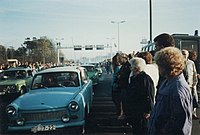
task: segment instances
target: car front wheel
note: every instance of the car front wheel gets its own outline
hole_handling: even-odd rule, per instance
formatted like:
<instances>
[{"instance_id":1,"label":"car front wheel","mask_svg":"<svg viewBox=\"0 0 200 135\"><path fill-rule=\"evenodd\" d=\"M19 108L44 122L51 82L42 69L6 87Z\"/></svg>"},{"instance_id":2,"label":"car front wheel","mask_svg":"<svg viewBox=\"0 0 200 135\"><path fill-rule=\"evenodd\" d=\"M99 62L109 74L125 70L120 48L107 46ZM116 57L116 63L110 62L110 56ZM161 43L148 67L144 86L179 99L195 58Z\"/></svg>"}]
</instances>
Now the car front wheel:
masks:
<instances>
[{"instance_id":1,"label":"car front wheel","mask_svg":"<svg viewBox=\"0 0 200 135\"><path fill-rule=\"evenodd\" d=\"M2 134L6 132L7 130L7 125L8 121L7 116L5 109L6 108L6 104L2 103L0 105L0 134Z\"/></svg>"}]
</instances>

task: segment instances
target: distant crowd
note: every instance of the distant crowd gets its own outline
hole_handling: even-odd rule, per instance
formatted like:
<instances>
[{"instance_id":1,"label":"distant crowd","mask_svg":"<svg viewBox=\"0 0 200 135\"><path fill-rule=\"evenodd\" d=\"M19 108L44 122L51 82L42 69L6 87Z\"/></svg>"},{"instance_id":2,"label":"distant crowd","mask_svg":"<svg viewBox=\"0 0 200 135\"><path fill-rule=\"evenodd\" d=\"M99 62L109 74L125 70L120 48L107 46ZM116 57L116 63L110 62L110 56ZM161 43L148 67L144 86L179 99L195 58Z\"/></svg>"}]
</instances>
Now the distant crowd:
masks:
<instances>
[{"instance_id":1,"label":"distant crowd","mask_svg":"<svg viewBox=\"0 0 200 135\"><path fill-rule=\"evenodd\" d=\"M1 64L0 67L1 70L5 70L10 68L21 67L28 67L33 69L34 70L38 71L44 69L49 68L57 64L49 63L44 64L40 63L36 62L37 63L30 63L26 62L24 63L18 62L20 63L15 63L5 64Z\"/></svg>"}]
</instances>

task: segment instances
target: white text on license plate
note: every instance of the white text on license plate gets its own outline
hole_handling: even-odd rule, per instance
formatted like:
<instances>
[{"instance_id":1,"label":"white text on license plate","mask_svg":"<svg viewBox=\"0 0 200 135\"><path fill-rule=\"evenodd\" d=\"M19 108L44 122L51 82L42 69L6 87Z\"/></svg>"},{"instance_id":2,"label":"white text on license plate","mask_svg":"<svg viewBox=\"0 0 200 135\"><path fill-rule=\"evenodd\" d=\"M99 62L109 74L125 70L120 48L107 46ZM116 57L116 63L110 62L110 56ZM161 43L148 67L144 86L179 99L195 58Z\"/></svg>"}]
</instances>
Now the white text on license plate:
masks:
<instances>
[{"instance_id":1,"label":"white text on license plate","mask_svg":"<svg viewBox=\"0 0 200 135\"><path fill-rule=\"evenodd\" d=\"M56 126L54 125L42 125L40 124L36 126L31 129L31 132L36 133L42 131L49 131L56 130Z\"/></svg>"}]
</instances>

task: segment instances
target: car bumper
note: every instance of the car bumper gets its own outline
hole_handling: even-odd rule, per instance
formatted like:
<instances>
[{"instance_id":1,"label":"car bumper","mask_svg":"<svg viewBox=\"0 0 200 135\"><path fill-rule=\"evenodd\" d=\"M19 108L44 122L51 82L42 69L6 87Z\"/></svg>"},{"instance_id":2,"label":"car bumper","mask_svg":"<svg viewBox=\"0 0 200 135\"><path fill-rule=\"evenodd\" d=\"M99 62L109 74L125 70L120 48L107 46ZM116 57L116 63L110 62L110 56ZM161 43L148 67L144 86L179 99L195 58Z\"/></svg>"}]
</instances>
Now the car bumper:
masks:
<instances>
[{"instance_id":1,"label":"car bumper","mask_svg":"<svg viewBox=\"0 0 200 135\"><path fill-rule=\"evenodd\" d=\"M84 119L83 121L72 122L64 123L61 121L55 122L51 122L45 123L47 122L42 123L26 124L23 126L8 126L8 132L19 131L32 131L33 128L39 125L46 126L53 125L55 126L55 130L58 129L68 127L70 127L83 126L85 123Z\"/></svg>"}]
</instances>

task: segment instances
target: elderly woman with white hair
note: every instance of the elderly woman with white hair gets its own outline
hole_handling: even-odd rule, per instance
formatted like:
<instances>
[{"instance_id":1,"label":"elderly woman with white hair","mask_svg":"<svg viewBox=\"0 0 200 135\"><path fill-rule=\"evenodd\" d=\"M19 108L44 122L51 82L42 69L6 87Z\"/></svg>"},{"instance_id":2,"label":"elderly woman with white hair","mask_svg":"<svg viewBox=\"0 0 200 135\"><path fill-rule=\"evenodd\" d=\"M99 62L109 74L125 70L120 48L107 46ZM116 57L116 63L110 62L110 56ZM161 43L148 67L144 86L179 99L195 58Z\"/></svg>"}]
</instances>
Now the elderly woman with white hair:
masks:
<instances>
[{"instance_id":1,"label":"elderly woman with white hair","mask_svg":"<svg viewBox=\"0 0 200 135\"><path fill-rule=\"evenodd\" d=\"M154 104L154 96L155 90L153 81L149 75L144 72L144 71L146 64L143 58L134 57L129 61L131 65L131 72L129 82L129 87L127 93L127 106L128 104L127 113L127 119L130 124L133 125L133 134L145 134L147 130L146 124L149 117ZM142 124L141 122L142 120Z\"/></svg>"}]
</instances>

